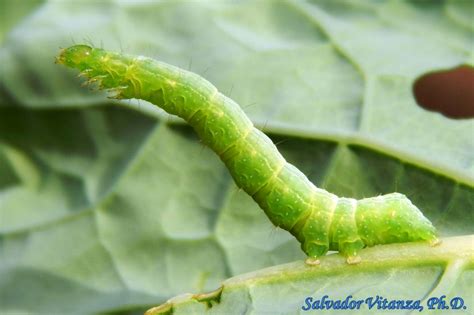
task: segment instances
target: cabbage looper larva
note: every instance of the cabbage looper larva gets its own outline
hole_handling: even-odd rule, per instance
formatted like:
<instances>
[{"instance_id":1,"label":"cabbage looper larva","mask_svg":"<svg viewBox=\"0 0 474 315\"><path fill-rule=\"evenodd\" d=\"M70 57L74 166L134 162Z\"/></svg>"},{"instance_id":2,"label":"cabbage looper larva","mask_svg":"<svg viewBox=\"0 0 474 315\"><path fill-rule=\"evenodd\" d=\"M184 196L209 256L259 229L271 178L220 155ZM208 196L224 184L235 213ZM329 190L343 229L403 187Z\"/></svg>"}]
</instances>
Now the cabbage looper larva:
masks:
<instances>
[{"instance_id":1,"label":"cabbage looper larva","mask_svg":"<svg viewBox=\"0 0 474 315\"><path fill-rule=\"evenodd\" d=\"M295 167L286 161L269 138L256 128L237 104L222 94L207 80L191 72L148 58L125 55L83 45L76 45L61 51L56 61L69 67L79 69L83 75L103 89L109 90L115 98L125 99L134 98L146 100L187 121L207 145L218 154L229 170L237 185L249 194L265 212L273 224L290 232L300 241L302 250L309 256L306 263L319 264L318 258L331 250L337 250L346 257L349 263L357 263L360 259L357 253L362 248L379 244L425 240L433 244L438 242L435 229L431 223L407 197L398 193L358 200L339 197L315 186Z\"/></svg>"}]
</instances>

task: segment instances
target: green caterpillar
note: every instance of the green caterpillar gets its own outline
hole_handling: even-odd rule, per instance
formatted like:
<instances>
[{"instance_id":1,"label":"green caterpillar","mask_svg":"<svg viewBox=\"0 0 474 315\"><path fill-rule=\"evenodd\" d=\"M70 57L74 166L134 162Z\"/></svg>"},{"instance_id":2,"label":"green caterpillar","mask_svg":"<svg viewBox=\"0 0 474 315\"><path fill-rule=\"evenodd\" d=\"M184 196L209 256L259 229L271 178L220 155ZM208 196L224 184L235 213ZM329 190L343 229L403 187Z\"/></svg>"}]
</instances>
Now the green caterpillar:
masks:
<instances>
[{"instance_id":1,"label":"green caterpillar","mask_svg":"<svg viewBox=\"0 0 474 315\"><path fill-rule=\"evenodd\" d=\"M61 51L55 62L77 69L91 82L96 82L100 88L114 92L113 97L120 99L136 98L145 100L157 105L169 113L183 118L193 127L204 143L217 153L229 170L237 185L250 195L264 211L273 224L290 232L300 241L302 250L308 255L307 264L319 264L318 258L326 254L328 250L336 250L346 257L349 264L360 262L358 251L367 246L399 242L427 241L434 245L439 242L433 225L407 197L398 193L358 200L339 197L313 185L302 172L286 161L269 138L256 128L237 104L219 92L211 83L194 73L142 56L130 56L82 45L76 45Z\"/></svg>"}]
</instances>

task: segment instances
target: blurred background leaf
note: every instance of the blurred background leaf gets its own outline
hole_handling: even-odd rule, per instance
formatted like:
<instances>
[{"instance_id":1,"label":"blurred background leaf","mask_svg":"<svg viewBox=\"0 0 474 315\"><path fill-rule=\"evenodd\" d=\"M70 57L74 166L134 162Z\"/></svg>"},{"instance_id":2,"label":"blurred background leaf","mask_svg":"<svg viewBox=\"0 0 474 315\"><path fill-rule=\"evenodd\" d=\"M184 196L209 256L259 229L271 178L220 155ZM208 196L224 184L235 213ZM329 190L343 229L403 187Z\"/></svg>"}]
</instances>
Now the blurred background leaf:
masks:
<instances>
[{"instance_id":1,"label":"blurred background leaf","mask_svg":"<svg viewBox=\"0 0 474 315\"><path fill-rule=\"evenodd\" d=\"M191 128L143 101L110 102L103 93L82 88L74 72L52 63L60 48L83 42L113 50L146 55L191 70L210 80L225 94L236 100L258 126L272 137L287 160L299 167L315 184L340 195L359 198L396 191L407 194L437 226L443 236L474 233L474 149L472 120L454 120L418 107L412 94L412 85L418 76L430 71L474 63L472 17L469 1L422 2L398 1L263 1L257 2L111 1L71 1L29 2L20 8L2 0L2 37L0 53L0 313L93 313L146 308L177 294L215 289L224 278L305 257L289 233L274 228L254 202L236 187L216 155L201 145Z\"/></svg>"},{"instance_id":2,"label":"blurred background leaf","mask_svg":"<svg viewBox=\"0 0 474 315\"><path fill-rule=\"evenodd\" d=\"M25 1L7 0L2 0L0 3L0 43L2 43L4 38L9 31L19 22L26 16L34 10L41 4L45 1L41 0L29 0Z\"/></svg>"}]
</instances>

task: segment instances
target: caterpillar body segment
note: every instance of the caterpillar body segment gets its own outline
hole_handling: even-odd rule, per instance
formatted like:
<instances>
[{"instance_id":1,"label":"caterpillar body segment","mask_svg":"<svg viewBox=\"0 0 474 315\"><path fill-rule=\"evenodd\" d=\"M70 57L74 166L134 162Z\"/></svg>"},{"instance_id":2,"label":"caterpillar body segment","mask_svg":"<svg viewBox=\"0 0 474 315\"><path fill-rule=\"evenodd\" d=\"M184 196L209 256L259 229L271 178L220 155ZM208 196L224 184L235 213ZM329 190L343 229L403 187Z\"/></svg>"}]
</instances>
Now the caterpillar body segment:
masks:
<instances>
[{"instance_id":1,"label":"caterpillar body segment","mask_svg":"<svg viewBox=\"0 0 474 315\"><path fill-rule=\"evenodd\" d=\"M115 97L125 99L134 98L146 100L173 114L185 119L195 130L206 145L216 152L227 167L237 185L250 195L264 211L273 224L288 231L298 239L304 252L309 256L308 263L317 265L319 257L326 254L328 250L337 250L346 257L348 262L353 263L360 261L357 254L365 246L398 242L421 241L437 242L436 231L432 224L404 195L396 193L359 200L339 197L313 185L302 172L286 161L269 138L256 128L237 104L222 94L210 83L198 75L150 58L130 56L81 45L76 45L61 51L56 62L77 69L92 82L96 82L100 88L112 91Z\"/></svg>"}]
</instances>

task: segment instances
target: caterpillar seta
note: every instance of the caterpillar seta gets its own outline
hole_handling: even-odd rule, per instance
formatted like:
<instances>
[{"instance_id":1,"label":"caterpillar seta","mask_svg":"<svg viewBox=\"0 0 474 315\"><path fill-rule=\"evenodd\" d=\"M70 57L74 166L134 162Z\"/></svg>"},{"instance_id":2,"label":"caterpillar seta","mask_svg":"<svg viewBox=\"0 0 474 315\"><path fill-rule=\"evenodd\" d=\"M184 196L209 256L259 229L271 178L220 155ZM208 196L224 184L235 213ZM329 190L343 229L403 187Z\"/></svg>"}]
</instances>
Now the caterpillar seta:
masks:
<instances>
[{"instance_id":1,"label":"caterpillar seta","mask_svg":"<svg viewBox=\"0 0 474 315\"><path fill-rule=\"evenodd\" d=\"M114 98L121 99L133 98L146 100L187 121L194 129L205 144L215 151L227 167L237 185L252 197L264 211L273 224L288 231L297 238L308 257L307 264L319 264L319 258L330 250L336 250L346 257L348 263L359 263L358 253L363 247L398 242L426 241L435 244L439 242L433 225L405 195L396 193L358 200L349 198L341 198L312 184L302 172L286 161L269 138L255 127L239 106L234 101L220 93L211 83L196 74L165 63L141 56L131 56L82 45L75 45L61 51L56 59L57 63L80 70L90 83L97 83L100 88L112 92Z\"/></svg>"}]
</instances>

